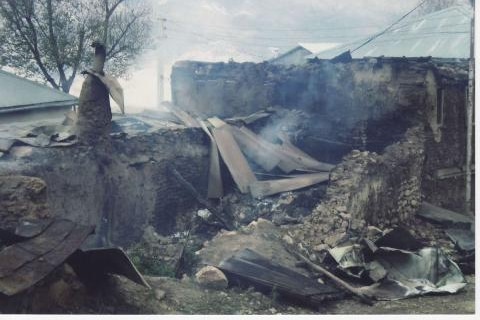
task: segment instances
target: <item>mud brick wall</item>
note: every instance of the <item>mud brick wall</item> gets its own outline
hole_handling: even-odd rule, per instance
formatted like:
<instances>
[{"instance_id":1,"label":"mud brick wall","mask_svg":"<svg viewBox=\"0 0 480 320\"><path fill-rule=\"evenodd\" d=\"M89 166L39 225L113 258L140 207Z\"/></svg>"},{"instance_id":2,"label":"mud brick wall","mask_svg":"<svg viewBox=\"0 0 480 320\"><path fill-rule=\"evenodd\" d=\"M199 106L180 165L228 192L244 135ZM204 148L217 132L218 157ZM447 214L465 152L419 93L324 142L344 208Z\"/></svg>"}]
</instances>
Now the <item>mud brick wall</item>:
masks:
<instances>
[{"instance_id":1,"label":"mud brick wall","mask_svg":"<svg viewBox=\"0 0 480 320\"><path fill-rule=\"evenodd\" d=\"M335 246L349 233L361 234L367 225L374 225L383 228L396 225L401 222L407 222L415 213L420 205L421 199L421 188L422 164L425 158L424 149L424 135L422 127L416 127L408 130L403 140L386 148L385 152L379 155L373 152L353 150L331 173L331 180L326 192L326 198L312 212L303 224L291 228L288 233L298 243L312 252Z\"/></svg>"},{"instance_id":2,"label":"mud brick wall","mask_svg":"<svg viewBox=\"0 0 480 320\"><path fill-rule=\"evenodd\" d=\"M78 146L67 148L41 148L19 147L29 151L21 158L6 158L0 166L0 174L21 174L39 177L47 183L48 203L52 215L71 219L80 223L96 225L96 236L88 243L95 246L110 230L111 242L115 245L127 246L139 240L146 226L153 225L158 233L165 234L175 233L176 217L196 206L195 200L168 174L167 165L173 164L180 173L200 191L206 190L208 161L208 146L206 138L201 129L185 128L165 128L151 133L117 138L112 140L111 156L107 157L96 152L94 148Z\"/></svg>"}]
</instances>

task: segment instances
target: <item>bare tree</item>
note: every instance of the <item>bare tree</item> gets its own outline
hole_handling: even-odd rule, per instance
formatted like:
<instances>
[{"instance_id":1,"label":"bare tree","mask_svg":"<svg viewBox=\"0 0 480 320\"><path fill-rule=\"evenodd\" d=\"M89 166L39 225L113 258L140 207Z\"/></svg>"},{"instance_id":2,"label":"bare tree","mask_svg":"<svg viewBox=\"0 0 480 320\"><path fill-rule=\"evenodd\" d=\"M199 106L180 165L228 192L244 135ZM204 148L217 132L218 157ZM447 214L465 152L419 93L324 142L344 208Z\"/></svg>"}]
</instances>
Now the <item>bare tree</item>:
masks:
<instances>
[{"instance_id":1,"label":"bare tree","mask_svg":"<svg viewBox=\"0 0 480 320\"><path fill-rule=\"evenodd\" d=\"M106 44L108 65L107 72L117 76L124 74L135 58L149 44L151 24L150 10L146 1L138 0L0 0L0 65L9 66L29 77L42 77L52 86L68 93L78 71L87 67L90 62L91 56L87 51L90 44L95 40L99 40Z\"/></svg>"}]
</instances>

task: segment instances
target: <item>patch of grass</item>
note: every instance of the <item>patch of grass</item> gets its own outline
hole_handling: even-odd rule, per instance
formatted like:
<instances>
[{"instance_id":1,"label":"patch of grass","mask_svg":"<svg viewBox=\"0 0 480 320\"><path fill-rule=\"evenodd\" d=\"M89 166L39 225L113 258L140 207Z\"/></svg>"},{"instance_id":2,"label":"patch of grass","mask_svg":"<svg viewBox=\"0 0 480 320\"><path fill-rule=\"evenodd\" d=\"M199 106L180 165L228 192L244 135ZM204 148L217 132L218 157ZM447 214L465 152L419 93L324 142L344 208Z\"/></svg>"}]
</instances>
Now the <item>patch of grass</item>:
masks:
<instances>
[{"instance_id":1,"label":"patch of grass","mask_svg":"<svg viewBox=\"0 0 480 320\"><path fill-rule=\"evenodd\" d=\"M175 272L174 268L159 260L145 255L139 250L131 250L129 253L129 257L140 273L151 276L175 277Z\"/></svg>"},{"instance_id":2,"label":"patch of grass","mask_svg":"<svg viewBox=\"0 0 480 320\"><path fill-rule=\"evenodd\" d=\"M186 273L187 275L191 275L194 273L195 269L198 264L200 260L200 258L194 253L197 251L201 248L201 245L186 245L184 249L181 266L181 273Z\"/></svg>"}]
</instances>

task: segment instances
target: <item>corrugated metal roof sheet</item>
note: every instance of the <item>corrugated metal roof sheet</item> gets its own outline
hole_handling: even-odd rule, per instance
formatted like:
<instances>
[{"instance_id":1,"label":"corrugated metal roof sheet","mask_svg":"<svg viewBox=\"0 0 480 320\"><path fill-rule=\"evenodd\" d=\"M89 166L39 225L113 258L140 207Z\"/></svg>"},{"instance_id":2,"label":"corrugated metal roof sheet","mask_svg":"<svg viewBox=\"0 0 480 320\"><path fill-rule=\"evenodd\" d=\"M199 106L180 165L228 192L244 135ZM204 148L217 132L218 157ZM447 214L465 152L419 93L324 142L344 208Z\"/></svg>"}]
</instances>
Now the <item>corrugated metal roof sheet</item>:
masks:
<instances>
[{"instance_id":1,"label":"corrugated metal roof sheet","mask_svg":"<svg viewBox=\"0 0 480 320\"><path fill-rule=\"evenodd\" d=\"M378 56L397 57L425 57L430 56L438 58L469 58L470 54L470 22L473 12L469 6L454 6L420 17L412 17L402 21L386 32L359 49L351 53L353 58L374 57ZM308 58L330 59L348 50L352 51L370 38L368 37L316 54L309 56Z\"/></svg>"},{"instance_id":2,"label":"corrugated metal roof sheet","mask_svg":"<svg viewBox=\"0 0 480 320\"><path fill-rule=\"evenodd\" d=\"M320 52L334 48L340 45L340 43L320 42L316 42L318 43L299 43L299 47L300 46L315 54Z\"/></svg>"},{"instance_id":3,"label":"corrugated metal roof sheet","mask_svg":"<svg viewBox=\"0 0 480 320\"><path fill-rule=\"evenodd\" d=\"M19 77L3 70L0 70L0 113L3 112L16 111L22 109L31 109L61 106L70 106L78 103L78 99L74 96L24 78Z\"/></svg>"}]
</instances>

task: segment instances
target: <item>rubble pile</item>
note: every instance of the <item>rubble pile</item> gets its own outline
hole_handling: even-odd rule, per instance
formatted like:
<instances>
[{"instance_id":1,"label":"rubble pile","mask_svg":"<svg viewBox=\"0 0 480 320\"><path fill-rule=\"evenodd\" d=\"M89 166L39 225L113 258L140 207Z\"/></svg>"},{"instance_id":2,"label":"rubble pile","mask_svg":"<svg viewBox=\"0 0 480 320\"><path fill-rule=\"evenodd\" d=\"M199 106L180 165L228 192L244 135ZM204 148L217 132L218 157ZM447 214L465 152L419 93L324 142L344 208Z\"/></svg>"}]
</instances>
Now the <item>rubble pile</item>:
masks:
<instances>
[{"instance_id":1,"label":"rubble pile","mask_svg":"<svg viewBox=\"0 0 480 320\"><path fill-rule=\"evenodd\" d=\"M254 199L249 195L242 194L236 191L231 192L221 199L221 205L225 213L233 219L238 226L245 225L259 218L267 219L272 221L278 225L293 224L300 223L303 218L309 215L313 209L324 196L327 188L326 184L322 184L291 192L285 192L262 199Z\"/></svg>"},{"instance_id":2,"label":"rubble pile","mask_svg":"<svg viewBox=\"0 0 480 320\"><path fill-rule=\"evenodd\" d=\"M418 179L421 175L422 164L424 156L422 146L422 130L418 128L411 128L406 134L404 140L387 148L383 154L379 155L373 152L353 150L331 173L329 185L327 189L325 198L312 212L302 225L292 227L289 232L296 241L305 249L309 249L310 253L323 246L334 247L351 235L360 235L369 224L381 227L394 226L400 223L407 222L417 210L420 204L420 187Z\"/></svg>"}]
</instances>

